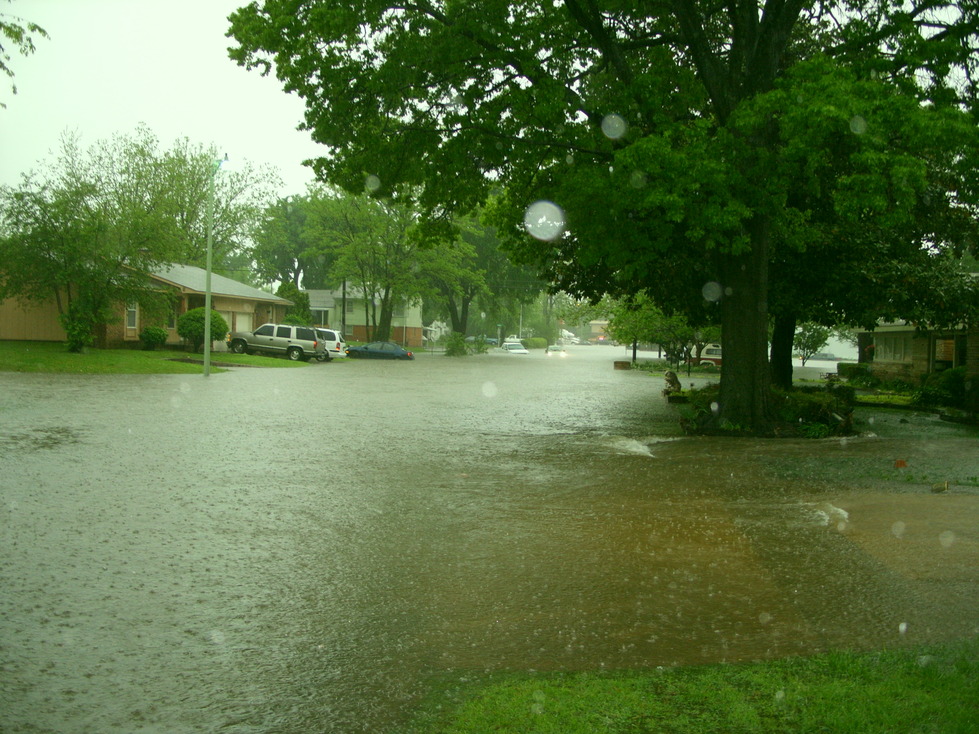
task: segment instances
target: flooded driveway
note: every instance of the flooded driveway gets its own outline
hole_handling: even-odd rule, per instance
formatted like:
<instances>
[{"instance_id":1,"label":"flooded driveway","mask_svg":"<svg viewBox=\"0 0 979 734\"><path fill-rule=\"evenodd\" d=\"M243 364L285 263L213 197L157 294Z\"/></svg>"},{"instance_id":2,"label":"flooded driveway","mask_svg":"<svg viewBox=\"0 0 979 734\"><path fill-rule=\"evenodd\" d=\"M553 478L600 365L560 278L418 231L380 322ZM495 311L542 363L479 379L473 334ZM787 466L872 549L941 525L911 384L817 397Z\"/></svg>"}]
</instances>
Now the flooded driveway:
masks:
<instances>
[{"instance_id":1,"label":"flooded driveway","mask_svg":"<svg viewBox=\"0 0 979 734\"><path fill-rule=\"evenodd\" d=\"M866 436L839 441L761 441L680 437L657 378L611 368L619 350L581 347L565 359L497 354L458 360L423 354L413 363L348 362L291 370L242 369L204 377L0 375L0 700L0 730L7 732L397 732L431 676L498 670L592 670L757 659L818 651L940 641L979 633L979 457L975 432L922 416L864 413ZM947 480L951 489L936 495L929 486Z\"/></svg>"}]
</instances>

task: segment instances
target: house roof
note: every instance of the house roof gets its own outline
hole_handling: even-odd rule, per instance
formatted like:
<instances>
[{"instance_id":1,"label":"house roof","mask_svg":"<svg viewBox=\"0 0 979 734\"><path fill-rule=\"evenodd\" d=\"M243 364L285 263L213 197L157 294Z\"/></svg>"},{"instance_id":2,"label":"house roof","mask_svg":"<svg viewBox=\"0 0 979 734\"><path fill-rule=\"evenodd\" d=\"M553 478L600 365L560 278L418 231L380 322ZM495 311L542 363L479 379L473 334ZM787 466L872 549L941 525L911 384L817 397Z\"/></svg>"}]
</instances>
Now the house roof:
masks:
<instances>
[{"instance_id":1,"label":"house roof","mask_svg":"<svg viewBox=\"0 0 979 734\"><path fill-rule=\"evenodd\" d=\"M194 266L178 264L173 264L156 270L151 273L156 278L187 291L204 294L206 288L206 270ZM270 293L239 282L212 272L211 277L211 294L288 305L292 305L292 302Z\"/></svg>"}]
</instances>

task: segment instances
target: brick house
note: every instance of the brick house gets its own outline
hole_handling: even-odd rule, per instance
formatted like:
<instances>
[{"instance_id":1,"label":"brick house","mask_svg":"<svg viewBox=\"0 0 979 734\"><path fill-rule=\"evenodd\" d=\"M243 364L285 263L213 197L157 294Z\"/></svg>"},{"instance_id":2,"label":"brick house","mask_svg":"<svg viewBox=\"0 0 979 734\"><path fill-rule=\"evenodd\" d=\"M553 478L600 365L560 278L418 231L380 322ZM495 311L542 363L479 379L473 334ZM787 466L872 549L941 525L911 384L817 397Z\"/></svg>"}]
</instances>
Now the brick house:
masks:
<instances>
[{"instance_id":1,"label":"brick house","mask_svg":"<svg viewBox=\"0 0 979 734\"><path fill-rule=\"evenodd\" d=\"M102 340L106 346L115 347L138 344L140 331L147 326L164 326L168 332L168 344L179 344L183 342L176 331L177 318L189 310L205 306L206 270L194 266L173 264L149 274L161 289L170 290L175 296L173 309L165 323L160 324L158 319L144 320L138 304L119 304L118 311L119 318L107 325ZM212 273L211 282L212 308L224 317L232 331L253 329L263 323L281 321L292 302L267 292L225 277ZM59 321L58 308L54 301L39 303L10 299L0 303L0 340L65 341L66 335Z\"/></svg>"}]
</instances>

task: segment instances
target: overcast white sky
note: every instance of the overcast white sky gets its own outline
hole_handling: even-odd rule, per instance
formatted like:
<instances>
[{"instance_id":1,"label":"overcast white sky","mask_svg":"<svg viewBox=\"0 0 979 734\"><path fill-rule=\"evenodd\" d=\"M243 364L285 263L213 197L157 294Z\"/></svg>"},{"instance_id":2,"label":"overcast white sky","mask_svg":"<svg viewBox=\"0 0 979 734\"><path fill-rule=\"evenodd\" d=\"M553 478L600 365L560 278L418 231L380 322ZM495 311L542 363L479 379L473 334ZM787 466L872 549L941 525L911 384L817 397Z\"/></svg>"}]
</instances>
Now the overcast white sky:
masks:
<instances>
[{"instance_id":1,"label":"overcast white sky","mask_svg":"<svg viewBox=\"0 0 979 734\"><path fill-rule=\"evenodd\" d=\"M8 107L0 110L0 184L17 185L22 174L52 156L65 130L78 131L84 147L117 133L131 133L143 122L158 136L163 149L184 135L194 143L216 146L222 155L275 166L284 182L282 195L303 193L312 176L301 160L323 154L323 148L312 143L308 134L295 129L302 120L302 100L284 92L275 77L262 78L257 71L247 71L228 59L227 16L249 0L12 0L0 0L0 12L40 24L49 34L51 39L35 39L36 53L26 57L14 53L10 62L18 92L13 96L5 76L0 79L0 98Z\"/></svg>"}]
</instances>

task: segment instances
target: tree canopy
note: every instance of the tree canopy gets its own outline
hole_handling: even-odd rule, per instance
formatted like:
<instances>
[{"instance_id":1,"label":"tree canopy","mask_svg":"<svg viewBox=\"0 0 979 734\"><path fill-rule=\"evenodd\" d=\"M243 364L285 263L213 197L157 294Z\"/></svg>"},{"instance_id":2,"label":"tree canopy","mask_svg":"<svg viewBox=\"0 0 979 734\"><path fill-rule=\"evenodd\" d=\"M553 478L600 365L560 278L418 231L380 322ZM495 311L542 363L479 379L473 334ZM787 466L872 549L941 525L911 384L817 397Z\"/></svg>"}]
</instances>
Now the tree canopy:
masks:
<instances>
[{"instance_id":1,"label":"tree canopy","mask_svg":"<svg viewBox=\"0 0 979 734\"><path fill-rule=\"evenodd\" d=\"M205 264L208 186L214 167L216 153L182 140L169 150L161 150L157 138L142 126L131 135L118 135L84 149L76 136L64 136L56 158L24 176L19 187L0 187L0 300L11 297L56 303L70 334L77 333L83 343L85 334L104 326L117 305L136 302L149 311L166 308L160 292L144 275L168 263ZM214 247L216 271L227 257L240 250L270 185L270 178L245 171L224 179L217 174L215 184Z\"/></svg>"},{"instance_id":2,"label":"tree canopy","mask_svg":"<svg viewBox=\"0 0 979 734\"><path fill-rule=\"evenodd\" d=\"M8 50L11 43L19 53L26 56L35 52L34 37L49 38L47 31L37 24L9 14L0 13L0 72L12 80L15 74L10 65L12 58L11 52ZM11 91L16 94L16 87L12 82ZM5 108L6 104L0 101L0 108Z\"/></svg>"},{"instance_id":3,"label":"tree canopy","mask_svg":"<svg viewBox=\"0 0 979 734\"><path fill-rule=\"evenodd\" d=\"M286 88L307 100L304 125L329 151L312 164L320 177L351 190L412 191L430 218L477 207L501 188L496 222L514 257L537 266L548 280L574 295L649 293L661 308L722 322L725 342L718 419L766 433L772 430L767 346L770 309L800 264L795 255L835 246L834 232L855 224L882 263L874 277L887 279L887 259L945 244L958 233L951 225L939 234L900 227L901 217L940 199L950 222L957 210L974 217L975 175L958 163L976 154L950 132L974 127L977 11L975 5L935 1L907 4L862 0L824 3L805 0L738 1L673 0L661 5L592 0L568 0L550 5L499 0L471 3L425 0L391 4L372 0L264 0L231 15L232 57L241 64L275 72ZM944 126L943 150L915 156L909 143L892 154L894 141ZM901 123L889 117L886 100L905 98L934 118L926 125L910 112ZM821 91L828 72L837 92L830 100ZM543 220L547 233L527 230ZM546 201L546 216L531 207Z\"/></svg>"}]
</instances>

